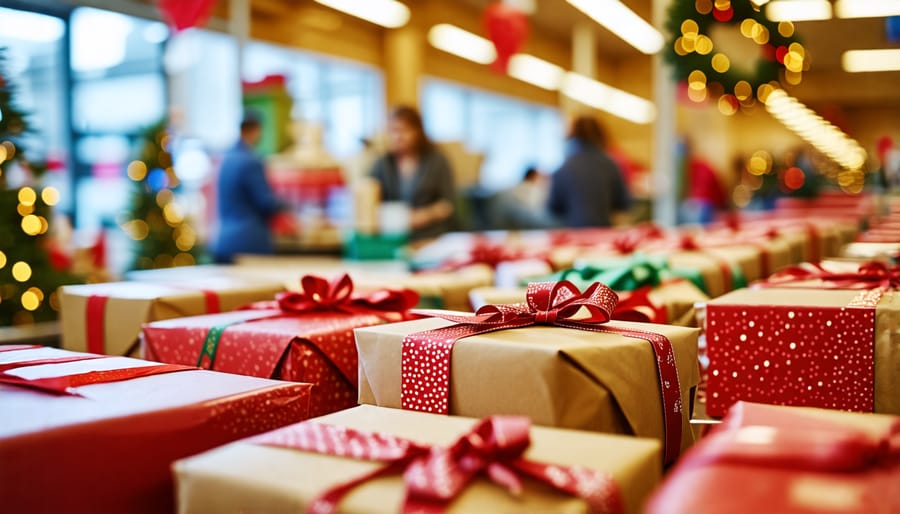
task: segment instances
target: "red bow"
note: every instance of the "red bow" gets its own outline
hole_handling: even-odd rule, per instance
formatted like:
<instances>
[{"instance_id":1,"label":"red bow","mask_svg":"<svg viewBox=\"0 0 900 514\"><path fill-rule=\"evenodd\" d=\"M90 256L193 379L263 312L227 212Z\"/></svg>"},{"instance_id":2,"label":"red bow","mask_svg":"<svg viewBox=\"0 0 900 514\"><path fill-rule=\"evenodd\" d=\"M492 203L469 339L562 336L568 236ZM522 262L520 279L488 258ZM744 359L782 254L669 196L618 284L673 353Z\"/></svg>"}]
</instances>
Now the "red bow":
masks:
<instances>
[{"instance_id":1,"label":"red bow","mask_svg":"<svg viewBox=\"0 0 900 514\"><path fill-rule=\"evenodd\" d=\"M561 491L584 499L594 514L617 514L622 512L622 502L617 485L609 474L586 468L543 464L524 459L523 454L530 444L530 419L513 416L494 416L481 421L449 447L429 447L388 434L368 433L338 426L307 422L280 429L251 439L253 443L336 456L382 462L387 465L327 490L307 506L307 511L317 514L330 514L338 511L338 503L354 488L372 479L402 472L407 492L402 513L436 514L444 512L455 498L477 477L482 474L514 495L522 493L522 477L535 479Z\"/></svg>"},{"instance_id":2,"label":"red bow","mask_svg":"<svg viewBox=\"0 0 900 514\"><path fill-rule=\"evenodd\" d=\"M604 284L595 282L582 293L570 281L532 283L528 285L525 303L506 305L484 305L473 315L457 315L439 311L418 311L419 313L456 322L453 326L407 335L402 344L401 407L405 409L445 414L449 413L450 356L453 345L460 339L499 330L525 327L537 324L545 324L574 329L623 335L648 341L654 350L659 375L665 430L665 462L671 462L676 458L681 447L682 413L680 385L671 342L664 336L646 331L604 326L612 317L618 302L618 295ZM427 376L427 380L419 380L420 376Z\"/></svg>"},{"instance_id":3,"label":"red bow","mask_svg":"<svg viewBox=\"0 0 900 514\"><path fill-rule=\"evenodd\" d=\"M773 275L767 280L757 285L764 287L777 287L809 281L822 281L815 286L831 289L873 289L877 288L900 289L900 266L889 267L885 264L880 262L867 262L860 265L857 272L831 272L818 263L808 263L803 265L788 267Z\"/></svg>"},{"instance_id":4,"label":"red bow","mask_svg":"<svg viewBox=\"0 0 900 514\"><path fill-rule=\"evenodd\" d=\"M613 319L618 320L651 323L658 323L663 324L667 322L668 318L668 313L666 307L661 305L656 304L650 299L649 295L653 290L652 286L645 286L630 292L619 292L619 300L613 314Z\"/></svg>"},{"instance_id":5,"label":"red bow","mask_svg":"<svg viewBox=\"0 0 900 514\"><path fill-rule=\"evenodd\" d=\"M354 294L352 280L348 274L343 274L330 281L318 276L308 275L303 276L300 282L302 291L281 292L277 294L274 302L256 302L249 307L255 309L281 309L284 313L299 314L311 312L334 311L355 314L374 314L386 319L394 321L408 319L408 310L414 307L419 301L418 292L408 289L384 289L364 294L358 293Z\"/></svg>"},{"instance_id":6,"label":"red bow","mask_svg":"<svg viewBox=\"0 0 900 514\"><path fill-rule=\"evenodd\" d=\"M510 248L504 245L482 242L478 242L471 249L465 257L447 260L448 261L437 269L440 271L455 271L467 266L478 264L483 264L495 269L504 262L528 259L544 260L549 262L546 252L539 252L535 251L529 252L519 248Z\"/></svg>"}]
</instances>

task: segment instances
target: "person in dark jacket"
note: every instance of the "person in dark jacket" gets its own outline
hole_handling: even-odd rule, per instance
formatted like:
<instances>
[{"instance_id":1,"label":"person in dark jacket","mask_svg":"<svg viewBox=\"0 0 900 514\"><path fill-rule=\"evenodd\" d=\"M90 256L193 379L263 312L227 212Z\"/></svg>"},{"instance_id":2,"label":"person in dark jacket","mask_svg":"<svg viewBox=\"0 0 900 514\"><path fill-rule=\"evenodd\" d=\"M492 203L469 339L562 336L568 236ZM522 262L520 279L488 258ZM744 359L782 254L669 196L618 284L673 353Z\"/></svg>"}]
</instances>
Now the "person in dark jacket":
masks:
<instances>
[{"instance_id":1,"label":"person in dark jacket","mask_svg":"<svg viewBox=\"0 0 900 514\"><path fill-rule=\"evenodd\" d=\"M454 207L456 195L452 171L447 158L436 149L425 133L421 117L416 109L408 106L401 106L394 109L389 118L388 128L389 152L374 163L370 175L380 183L382 202L403 202L410 207L410 239L419 239L437 236L454 228Z\"/></svg>"},{"instance_id":2,"label":"person in dark jacket","mask_svg":"<svg viewBox=\"0 0 900 514\"><path fill-rule=\"evenodd\" d=\"M252 151L262 135L262 126L258 118L252 114L248 114L241 123L239 141L225 153L218 179L217 206L220 225L217 239L212 249L216 262L225 263L231 262L236 254L271 254L274 250L269 225L270 221L285 208L272 191L266 179L263 161Z\"/></svg>"},{"instance_id":3,"label":"person in dark jacket","mask_svg":"<svg viewBox=\"0 0 900 514\"><path fill-rule=\"evenodd\" d=\"M582 116L572 122L567 142L567 157L559 170L552 176L547 210L564 226L573 227L606 227L612 224L611 216L614 211L627 211L631 204L631 199L619 168L605 151L607 143L606 133L597 120L591 117Z\"/></svg>"}]
</instances>

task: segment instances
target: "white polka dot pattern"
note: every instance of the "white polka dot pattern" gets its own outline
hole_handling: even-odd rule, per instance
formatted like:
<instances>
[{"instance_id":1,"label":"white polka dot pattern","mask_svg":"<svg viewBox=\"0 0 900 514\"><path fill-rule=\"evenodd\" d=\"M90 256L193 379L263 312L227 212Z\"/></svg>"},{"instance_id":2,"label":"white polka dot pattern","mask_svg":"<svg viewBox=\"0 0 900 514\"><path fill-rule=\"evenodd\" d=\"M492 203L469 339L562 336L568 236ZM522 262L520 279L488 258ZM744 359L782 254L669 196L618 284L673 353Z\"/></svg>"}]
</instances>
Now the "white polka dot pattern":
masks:
<instances>
[{"instance_id":1,"label":"white polka dot pattern","mask_svg":"<svg viewBox=\"0 0 900 514\"><path fill-rule=\"evenodd\" d=\"M722 416L733 403L740 400L781 405L807 406L865 412L872 412L874 405L874 361L875 307L881 295L881 290L861 292L848 307L719 305L713 302L707 306L707 343L710 366L706 409L711 416Z\"/></svg>"}]
</instances>

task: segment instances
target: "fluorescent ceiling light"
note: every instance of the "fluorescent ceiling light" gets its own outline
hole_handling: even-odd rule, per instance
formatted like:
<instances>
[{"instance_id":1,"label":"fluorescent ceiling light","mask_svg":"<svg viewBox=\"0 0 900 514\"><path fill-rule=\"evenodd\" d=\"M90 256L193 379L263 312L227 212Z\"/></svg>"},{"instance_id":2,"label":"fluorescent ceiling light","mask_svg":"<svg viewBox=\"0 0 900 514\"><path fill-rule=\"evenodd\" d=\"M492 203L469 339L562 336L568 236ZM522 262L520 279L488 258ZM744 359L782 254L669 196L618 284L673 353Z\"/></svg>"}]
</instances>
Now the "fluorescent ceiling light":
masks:
<instances>
[{"instance_id":1,"label":"fluorescent ceiling light","mask_svg":"<svg viewBox=\"0 0 900 514\"><path fill-rule=\"evenodd\" d=\"M554 90L558 89L565 73L564 69L554 64L527 54L514 54L510 60L509 65L509 75L517 79L548 90Z\"/></svg>"},{"instance_id":2,"label":"fluorescent ceiling light","mask_svg":"<svg viewBox=\"0 0 900 514\"><path fill-rule=\"evenodd\" d=\"M561 87L562 93L571 98L594 108L605 111L624 119L641 124L651 123L656 117L656 109L654 104L650 101L597 81L583 75L572 72L568 72L563 79Z\"/></svg>"},{"instance_id":3,"label":"fluorescent ceiling light","mask_svg":"<svg viewBox=\"0 0 900 514\"><path fill-rule=\"evenodd\" d=\"M844 18L881 17L896 16L900 15L900 0L838 0L835 4L834 10L837 17Z\"/></svg>"},{"instance_id":4,"label":"fluorescent ceiling light","mask_svg":"<svg viewBox=\"0 0 900 514\"><path fill-rule=\"evenodd\" d=\"M842 65L844 70L848 72L862 72L895 71L900 70L900 49L875 49L873 50L850 50L843 53L842 60Z\"/></svg>"},{"instance_id":5,"label":"fluorescent ceiling light","mask_svg":"<svg viewBox=\"0 0 900 514\"><path fill-rule=\"evenodd\" d=\"M832 11L831 4L826 0L776 0L768 3L766 7L766 17L773 21L792 21L825 20L830 19L832 15ZM862 1L872 2L877 0L864 0Z\"/></svg>"},{"instance_id":6,"label":"fluorescent ceiling light","mask_svg":"<svg viewBox=\"0 0 900 514\"><path fill-rule=\"evenodd\" d=\"M651 25L618 0L568 0L568 2L614 34L643 53L648 54L653 54L661 50L664 45L665 41L661 33Z\"/></svg>"},{"instance_id":7,"label":"fluorescent ceiling light","mask_svg":"<svg viewBox=\"0 0 900 514\"><path fill-rule=\"evenodd\" d=\"M0 39L7 40L21 40L39 43L53 42L58 40L63 36L65 28L63 20L55 17L5 8L0 8Z\"/></svg>"},{"instance_id":8,"label":"fluorescent ceiling light","mask_svg":"<svg viewBox=\"0 0 900 514\"><path fill-rule=\"evenodd\" d=\"M496 51L493 44L486 39L452 25L446 24L440 24L432 27L428 34L428 42L436 48L480 64L491 64L496 58Z\"/></svg>"},{"instance_id":9,"label":"fluorescent ceiling light","mask_svg":"<svg viewBox=\"0 0 900 514\"><path fill-rule=\"evenodd\" d=\"M397 28L406 24L410 17L410 10L406 5L395 0L315 0L319 3L345 13L388 28Z\"/></svg>"}]
</instances>

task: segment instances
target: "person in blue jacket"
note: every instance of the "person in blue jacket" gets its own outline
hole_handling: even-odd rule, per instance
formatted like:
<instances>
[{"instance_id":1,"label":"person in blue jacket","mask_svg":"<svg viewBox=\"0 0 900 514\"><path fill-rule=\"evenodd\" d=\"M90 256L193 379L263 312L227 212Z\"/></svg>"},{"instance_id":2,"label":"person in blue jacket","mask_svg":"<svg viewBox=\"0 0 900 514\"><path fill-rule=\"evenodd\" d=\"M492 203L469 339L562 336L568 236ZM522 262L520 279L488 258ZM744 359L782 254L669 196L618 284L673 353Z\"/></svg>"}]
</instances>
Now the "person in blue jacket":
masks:
<instances>
[{"instance_id":1,"label":"person in blue jacket","mask_svg":"<svg viewBox=\"0 0 900 514\"><path fill-rule=\"evenodd\" d=\"M597 120L588 116L581 116L572 122L567 141L567 156L560 169L553 173L548 201L548 209L561 225L568 227L609 227L612 223L612 212L617 211L627 211L631 204L631 198L619 167L606 152L607 144L607 137L603 128Z\"/></svg>"},{"instance_id":2,"label":"person in blue jacket","mask_svg":"<svg viewBox=\"0 0 900 514\"><path fill-rule=\"evenodd\" d=\"M218 179L217 206L220 225L217 239L213 247L213 253L217 262L230 263L236 254L272 254L274 250L269 224L273 217L285 208L272 191L266 179L263 161L254 152L253 148L262 136L262 125L255 115L248 113L240 124L240 140L225 153Z\"/></svg>"}]
</instances>

